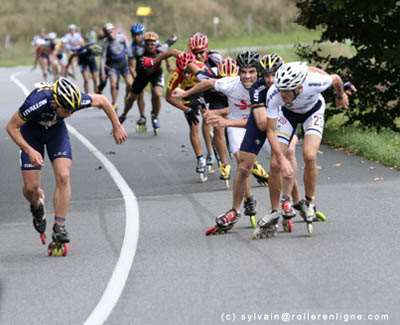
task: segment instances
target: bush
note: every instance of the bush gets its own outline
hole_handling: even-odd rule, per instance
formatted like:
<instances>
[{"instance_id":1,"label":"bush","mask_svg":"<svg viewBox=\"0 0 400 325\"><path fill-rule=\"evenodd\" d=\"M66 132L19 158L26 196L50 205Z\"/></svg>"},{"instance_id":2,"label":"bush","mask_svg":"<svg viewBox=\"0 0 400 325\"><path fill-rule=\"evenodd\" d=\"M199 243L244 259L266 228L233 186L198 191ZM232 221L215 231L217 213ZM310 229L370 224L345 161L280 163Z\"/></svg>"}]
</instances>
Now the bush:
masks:
<instances>
[{"instance_id":1,"label":"bush","mask_svg":"<svg viewBox=\"0 0 400 325\"><path fill-rule=\"evenodd\" d=\"M323 55L320 48L315 49L309 46L299 47L298 54L302 57L323 66L328 70L340 74L343 78L352 80L358 88L357 99L353 100L354 109L348 111L348 125L358 121L365 126L371 126L378 129L385 127L398 131L400 130L395 121L400 115L400 89L398 81L400 70L400 44L399 39L400 1L394 0L383 0L378 2L370 0L359 1L343 0L330 1L318 0L297 1L297 6L300 10L298 23L310 29L323 28L321 39L317 42L317 46L326 41L350 42L357 52L351 57Z\"/></svg>"}]
</instances>

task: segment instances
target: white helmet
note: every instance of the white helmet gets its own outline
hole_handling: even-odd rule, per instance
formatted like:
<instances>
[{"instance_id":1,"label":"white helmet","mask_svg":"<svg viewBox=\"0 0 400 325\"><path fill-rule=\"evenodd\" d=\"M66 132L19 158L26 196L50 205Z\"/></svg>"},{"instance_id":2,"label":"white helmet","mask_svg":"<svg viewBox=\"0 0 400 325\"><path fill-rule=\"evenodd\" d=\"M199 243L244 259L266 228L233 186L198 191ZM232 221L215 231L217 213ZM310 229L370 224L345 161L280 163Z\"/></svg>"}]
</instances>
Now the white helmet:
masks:
<instances>
[{"instance_id":1,"label":"white helmet","mask_svg":"<svg viewBox=\"0 0 400 325\"><path fill-rule=\"evenodd\" d=\"M50 32L48 35L48 38L51 40L55 40L57 36L58 35L54 32Z\"/></svg>"},{"instance_id":2,"label":"white helmet","mask_svg":"<svg viewBox=\"0 0 400 325\"><path fill-rule=\"evenodd\" d=\"M308 71L308 65L304 62L293 62L287 63L282 65L277 71L275 75L275 83L276 87L280 90L293 90L303 83L307 75Z\"/></svg>"},{"instance_id":3,"label":"white helmet","mask_svg":"<svg viewBox=\"0 0 400 325\"><path fill-rule=\"evenodd\" d=\"M74 24L70 24L68 27L68 28L71 32L72 30L75 31L77 30L77 26Z\"/></svg>"}]
</instances>

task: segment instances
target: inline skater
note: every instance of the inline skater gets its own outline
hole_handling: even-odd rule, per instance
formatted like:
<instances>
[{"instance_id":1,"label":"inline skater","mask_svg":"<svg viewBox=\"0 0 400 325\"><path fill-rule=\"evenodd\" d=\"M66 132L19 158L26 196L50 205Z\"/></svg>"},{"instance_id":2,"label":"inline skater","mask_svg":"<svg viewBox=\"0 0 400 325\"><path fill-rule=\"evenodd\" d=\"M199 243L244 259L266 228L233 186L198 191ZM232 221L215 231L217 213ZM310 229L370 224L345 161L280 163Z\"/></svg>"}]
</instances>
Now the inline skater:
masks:
<instances>
[{"instance_id":1,"label":"inline skater","mask_svg":"<svg viewBox=\"0 0 400 325\"><path fill-rule=\"evenodd\" d=\"M205 63L208 71L212 71L213 68L217 69L218 64L221 63L223 58L221 54L215 51L209 50L208 43L208 36L200 32L198 32L189 37L189 46L188 44L190 50L198 61ZM202 130L207 150L207 155L206 159L209 170L211 172L215 160L210 127L206 122L204 118L202 121ZM208 103L210 109L219 109L227 107L227 102L226 98L222 101L223 97L219 96L214 97L207 92L202 95L206 103ZM217 131L216 137L221 137L221 131ZM225 107L221 107L221 105L226 103Z\"/></svg>"},{"instance_id":2,"label":"inline skater","mask_svg":"<svg viewBox=\"0 0 400 325\"><path fill-rule=\"evenodd\" d=\"M76 56L78 59L78 64L80 68L84 82L84 90L87 94L89 91L89 82L92 78L93 86L93 93L97 90L99 81L98 70L96 60L97 55L101 54L102 50L100 46L94 43L89 43L82 46L75 50L75 52L71 55L67 64L66 69L67 71Z\"/></svg>"},{"instance_id":3,"label":"inline skater","mask_svg":"<svg viewBox=\"0 0 400 325\"><path fill-rule=\"evenodd\" d=\"M34 53L35 57L34 62L33 69L35 69L38 62L41 69L43 78L45 81L47 80L50 66L50 48L49 43L48 36L45 29L41 29L40 34L35 36L32 41L32 45L34 48Z\"/></svg>"},{"instance_id":4,"label":"inline skater","mask_svg":"<svg viewBox=\"0 0 400 325\"><path fill-rule=\"evenodd\" d=\"M46 244L46 220L44 199L45 195L40 183L41 169L44 164L44 150L45 146L54 171L56 187L54 194L54 223L52 237L53 241L52 245L62 245L62 254L66 255L68 247L65 245L70 241L65 226L65 221L69 206L71 193L70 172L72 161L71 147L68 133L64 119L79 110L93 106L103 109L112 124L113 130L113 136L117 144L123 143L127 139L127 135L109 101L102 95L81 93L78 87L66 78L61 77L53 84L40 84L29 94L17 112L13 114L6 128L9 135L21 150L20 158L23 183L23 195L30 204L30 208L33 218L33 226L39 232L42 243ZM55 253L54 246L49 246L49 254Z\"/></svg>"},{"instance_id":5,"label":"inline skater","mask_svg":"<svg viewBox=\"0 0 400 325\"><path fill-rule=\"evenodd\" d=\"M207 120L214 126L227 127L227 133L229 142L230 150L233 154L238 165L239 165L239 150L246 131L245 127L250 113L250 98L249 91L251 87L257 79L259 60L259 53L252 51L247 51L238 55L237 59L237 63L239 67L239 76L235 77L227 77L219 79L212 79L204 80L189 90L176 89L173 95L176 97L186 97L212 89L220 92L227 96L229 105L229 113L227 119L212 113L212 110L206 113ZM216 231L220 229L229 230L238 220L240 207L242 200L234 197L233 204L233 208L223 215L218 217ZM243 185L243 192L246 199L247 213L255 216L255 201L251 192L250 179L247 177ZM237 177L233 188L237 187ZM212 232L210 228L206 234L210 234Z\"/></svg>"},{"instance_id":6,"label":"inline skater","mask_svg":"<svg viewBox=\"0 0 400 325\"><path fill-rule=\"evenodd\" d=\"M202 100L200 96L187 96L186 100L181 100L173 96L173 93L178 86L185 90L192 88L198 81L198 80L192 70L188 68L189 63L195 63L200 70L207 68L204 63L195 60L195 55L191 52L180 52L176 59L176 69L172 74L168 84L166 95L166 100L172 105L183 111L189 126L189 134L190 140L197 162L196 169L196 173L198 173L202 182L207 181L207 168L206 159L204 156L201 142L199 126L200 116L205 107L204 101Z\"/></svg>"},{"instance_id":7,"label":"inline skater","mask_svg":"<svg viewBox=\"0 0 400 325\"><path fill-rule=\"evenodd\" d=\"M336 95L336 106L348 108L348 97L344 90L343 83L340 77L336 74L330 75L323 70L308 66L303 62L291 62L281 66L276 73L274 85L268 91L266 100L267 112L267 136L272 148L273 154L271 161L271 174L277 174L282 173L283 179L282 193L284 201L291 206L291 196L294 180L294 172L293 167L285 155L296 130L297 125L301 124L304 130L303 156L305 164L304 177L305 199L301 201L301 210L304 211L307 230L310 235L314 232L312 223L315 217L315 192L317 176L317 169L316 160L323 133L325 102L321 93L332 85L335 89ZM254 239L270 236L276 234L276 228L280 214L273 212L260 219L256 229L253 234Z\"/></svg>"},{"instance_id":8,"label":"inline skater","mask_svg":"<svg viewBox=\"0 0 400 325\"><path fill-rule=\"evenodd\" d=\"M122 124L125 120L128 113L131 109L133 104L139 97L149 82L151 84L152 105L151 118L154 134L157 135L160 127L158 115L159 117L161 106L161 98L164 85L164 74L161 66L161 62L150 67L146 67L142 62L137 56L136 60L135 79L130 90L128 97L125 103L125 107L123 112L119 117ZM150 31L144 34L144 53L141 55L150 58L155 58L168 49L168 47L171 43L160 44L158 34L154 32ZM144 107L139 106L139 110L143 109L140 113L140 117L137 123L137 129L142 132L146 130L146 118L144 114ZM168 64L166 69L169 69Z\"/></svg>"},{"instance_id":9,"label":"inline skater","mask_svg":"<svg viewBox=\"0 0 400 325\"><path fill-rule=\"evenodd\" d=\"M102 81L104 81L108 78L110 79L111 89L112 104L115 110L117 110L118 84L119 77L122 76L125 82L126 86L125 101L129 93L129 89L132 84L132 77L129 71L128 64L128 57L132 57L130 53L131 49L128 45L126 37L121 33L117 31L112 23L106 23L103 28L103 30L105 37L100 65L101 74Z\"/></svg>"},{"instance_id":10,"label":"inline skater","mask_svg":"<svg viewBox=\"0 0 400 325\"><path fill-rule=\"evenodd\" d=\"M134 81L137 76L136 67L140 62L141 57L145 54L145 47L144 36L145 28L143 24L139 23L136 23L131 26L131 35L132 39L131 46L131 55L133 55L129 58L129 66L130 72ZM139 110L140 116L144 115L145 109L144 94L143 90L138 96L137 103Z\"/></svg>"}]
</instances>

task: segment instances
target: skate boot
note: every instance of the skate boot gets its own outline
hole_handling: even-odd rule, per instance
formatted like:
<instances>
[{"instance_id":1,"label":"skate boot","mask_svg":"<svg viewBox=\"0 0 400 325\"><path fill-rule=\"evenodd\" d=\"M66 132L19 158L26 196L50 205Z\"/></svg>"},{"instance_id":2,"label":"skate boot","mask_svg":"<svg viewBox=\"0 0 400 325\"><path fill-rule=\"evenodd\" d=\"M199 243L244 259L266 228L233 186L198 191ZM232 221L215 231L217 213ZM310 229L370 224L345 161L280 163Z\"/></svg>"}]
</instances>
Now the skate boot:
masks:
<instances>
[{"instance_id":1,"label":"skate boot","mask_svg":"<svg viewBox=\"0 0 400 325\"><path fill-rule=\"evenodd\" d=\"M206 162L209 175L210 174L215 172L215 170L213 168L214 162L214 158L212 154L208 153L207 155Z\"/></svg>"},{"instance_id":2,"label":"skate boot","mask_svg":"<svg viewBox=\"0 0 400 325\"><path fill-rule=\"evenodd\" d=\"M267 215L262 218L257 222L257 226L253 233L252 238L253 240L257 239L268 238L275 236L278 230L278 223L280 215L281 214L277 211L273 211L270 215Z\"/></svg>"},{"instance_id":3,"label":"skate boot","mask_svg":"<svg viewBox=\"0 0 400 325\"><path fill-rule=\"evenodd\" d=\"M206 159L202 156L197 159L196 173L198 173L200 177L201 182L203 182L207 181L208 178L207 173L207 168Z\"/></svg>"},{"instance_id":4,"label":"skate boot","mask_svg":"<svg viewBox=\"0 0 400 325\"><path fill-rule=\"evenodd\" d=\"M302 200L301 209L303 216L304 220L306 223L307 233L308 231L309 236L311 236L313 232L313 222L316 218L316 211L315 204L312 202L306 200Z\"/></svg>"},{"instance_id":5,"label":"skate boot","mask_svg":"<svg viewBox=\"0 0 400 325\"><path fill-rule=\"evenodd\" d=\"M157 117L158 116L156 116L152 114L151 117L152 124L154 135L158 135L160 127L159 121Z\"/></svg>"},{"instance_id":6,"label":"skate boot","mask_svg":"<svg viewBox=\"0 0 400 325\"><path fill-rule=\"evenodd\" d=\"M119 121L122 125L125 121L126 119L126 116L122 114L119 116Z\"/></svg>"},{"instance_id":7,"label":"skate boot","mask_svg":"<svg viewBox=\"0 0 400 325\"><path fill-rule=\"evenodd\" d=\"M256 215L256 201L253 196L251 196L244 201L244 214L247 216L249 216L250 222L251 227L255 229L257 224Z\"/></svg>"},{"instance_id":8,"label":"skate boot","mask_svg":"<svg viewBox=\"0 0 400 325\"><path fill-rule=\"evenodd\" d=\"M220 179L225 181L225 183L228 190L230 186L230 182L231 166L230 164L221 164L219 168L220 172Z\"/></svg>"},{"instance_id":9,"label":"skate boot","mask_svg":"<svg viewBox=\"0 0 400 325\"><path fill-rule=\"evenodd\" d=\"M142 116L137 120L136 125L136 129L138 133L145 133L147 131L146 122L146 117L144 116Z\"/></svg>"},{"instance_id":10,"label":"skate boot","mask_svg":"<svg viewBox=\"0 0 400 325\"><path fill-rule=\"evenodd\" d=\"M303 208L305 205L304 199L302 200L301 200L292 206L292 207L298 211L300 215L303 219L305 222L305 211L304 213ZM315 222L316 221L325 222L327 219L326 215L321 211L319 211L314 205L315 211L315 217L313 221Z\"/></svg>"},{"instance_id":11,"label":"skate boot","mask_svg":"<svg viewBox=\"0 0 400 325\"><path fill-rule=\"evenodd\" d=\"M43 245L47 244L46 243L46 237L45 233L46 227L46 219L44 201L41 197L39 200L39 204L37 208L34 208L31 204L30 208L33 218L33 225L35 229L40 235L40 239Z\"/></svg>"},{"instance_id":12,"label":"skate boot","mask_svg":"<svg viewBox=\"0 0 400 325\"><path fill-rule=\"evenodd\" d=\"M255 162L252 169L251 170L252 175L254 176L259 184L263 186L267 186L268 182L269 175L268 174L261 164L257 162Z\"/></svg>"},{"instance_id":13,"label":"skate boot","mask_svg":"<svg viewBox=\"0 0 400 325\"><path fill-rule=\"evenodd\" d=\"M283 230L286 232L292 232L293 227L293 223L292 219L296 216L295 210L293 208L289 197L283 197L282 202L281 200L282 218L282 222Z\"/></svg>"},{"instance_id":14,"label":"skate boot","mask_svg":"<svg viewBox=\"0 0 400 325\"><path fill-rule=\"evenodd\" d=\"M216 220L216 225L207 229L206 233L206 236L225 233L230 230L239 219L240 215L235 209L231 209L224 214L217 217Z\"/></svg>"},{"instance_id":15,"label":"skate boot","mask_svg":"<svg viewBox=\"0 0 400 325\"><path fill-rule=\"evenodd\" d=\"M65 225L60 225L56 223L55 223L53 227L52 242L49 244L48 249L48 255L51 256L66 256L68 253L68 248L69 250L68 244L70 241L68 237L68 234L65 228Z\"/></svg>"}]
</instances>

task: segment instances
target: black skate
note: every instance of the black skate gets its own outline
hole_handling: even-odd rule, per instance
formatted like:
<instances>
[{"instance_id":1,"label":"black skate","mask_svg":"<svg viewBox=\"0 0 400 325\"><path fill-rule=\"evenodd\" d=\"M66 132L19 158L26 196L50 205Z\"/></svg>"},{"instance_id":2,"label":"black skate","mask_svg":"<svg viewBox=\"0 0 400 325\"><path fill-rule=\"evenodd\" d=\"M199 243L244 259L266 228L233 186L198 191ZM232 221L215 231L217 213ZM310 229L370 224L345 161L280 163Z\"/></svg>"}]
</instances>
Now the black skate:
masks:
<instances>
[{"instance_id":1,"label":"black skate","mask_svg":"<svg viewBox=\"0 0 400 325\"><path fill-rule=\"evenodd\" d=\"M232 209L225 213L225 214L221 215L216 218L216 225L207 229L206 233L206 236L225 233L229 231L239 219L240 215L235 209Z\"/></svg>"},{"instance_id":2,"label":"black skate","mask_svg":"<svg viewBox=\"0 0 400 325\"><path fill-rule=\"evenodd\" d=\"M154 135L158 135L159 134L160 124L158 119L157 116L156 116L152 114L151 118L152 124Z\"/></svg>"},{"instance_id":3,"label":"black skate","mask_svg":"<svg viewBox=\"0 0 400 325\"><path fill-rule=\"evenodd\" d=\"M46 227L47 222L46 221L45 208L43 199L39 199L39 204L37 208L34 208L31 203L30 209L33 217L33 225L35 229L40 235L40 239L43 245L47 244L46 243L46 237L45 233Z\"/></svg>"},{"instance_id":4,"label":"black skate","mask_svg":"<svg viewBox=\"0 0 400 325\"><path fill-rule=\"evenodd\" d=\"M257 222L257 226L253 233L252 238L253 240L257 239L268 238L275 236L278 230L278 223L280 215L279 212L275 211L270 214L272 215L267 215L262 218Z\"/></svg>"},{"instance_id":5,"label":"black skate","mask_svg":"<svg viewBox=\"0 0 400 325\"><path fill-rule=\"evenodd\" d=\"M68 234L66 230L64 225L60 225L55 223L53 227L52 241L48 246L48 255L51 256L66 256L68 253L68 248L69 250L68 244L70 241L68 237Z\"/></svg>"},{"instance_id":6,"label":"black skate","mask_svg":"<svg viewBox=\"0 0 400 325\"><path fill-rule=\"evenodd\" d=\"M298 211L304 222L306 222L305 213L305 200L303 199L292 206L294 209ZM314 222L319 222L317 221L324 222L327 220L327 219L326 215L321 211L316 208L316 206L314 206L315 210L315 217L313 221Z\"/></svg>"},{"instance_id":7,"label":"black skate","mask_svg":"<svg viewBox=\"0 0 400 325\"><path fill-rule=\"evenodd\" d=\"M251 228L256 228L257 223L256 216L256 200L255 200L252 195L251 197L246 199L244 202L244 214L247 216L249 216Z\"/></svg>"},{"instance_id":8,"label":"black skate","mask_svg":"<svg viewBox=\"0 0 400 325\"><path fill-rule=\"evenodd\" d=\"M145 133L147 131L146 122L146 117L144 116L142 116L137 120L136 125L136 131L139 133Z\"/></svg>"},{"instance_id":9,"label":"black skate","mask_svg":"<svg viewBox=\"0 0 400 325\"><path fill-rule=\"evenodd\" d=\"M125 121L126 119L126 116L122 115L120 115L119 117L119 121L122 125Z\"/></svg>"}]
</instances>

